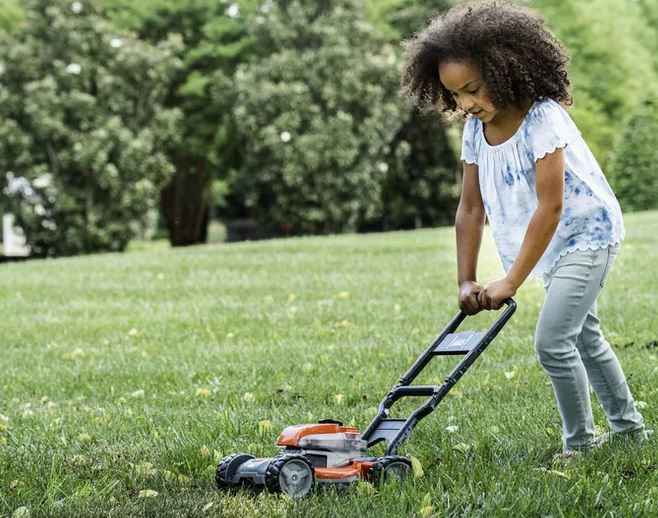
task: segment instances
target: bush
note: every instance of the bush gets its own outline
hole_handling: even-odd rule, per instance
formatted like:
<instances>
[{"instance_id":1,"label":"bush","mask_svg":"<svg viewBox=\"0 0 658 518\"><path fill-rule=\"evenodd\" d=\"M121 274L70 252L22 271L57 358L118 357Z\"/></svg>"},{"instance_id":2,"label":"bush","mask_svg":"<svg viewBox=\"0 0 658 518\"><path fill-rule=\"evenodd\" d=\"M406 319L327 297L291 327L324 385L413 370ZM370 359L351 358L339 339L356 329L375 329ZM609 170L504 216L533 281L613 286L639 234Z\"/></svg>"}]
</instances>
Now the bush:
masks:
<instances>
[{"instance_id":1,"label":"bush","mask_svg":"<svg viewBox=\"0 0 658 518\"><path fill-rule=\"evenodd\" d=\"M629 211L653 209L658 208L658 176L655 171L658 164L658 92L642 103L631 116L619 139L615 152L615 158L612 165L611 178L612 185L623 209Z\"/></svg>"},{"instance_id":2,"label":"bush","mask_svg":"<svg viewBox=\"0 0 658 518\"><path fill-rule=\"evenodd\" d=\"M380 215L382 184L388 168L384 158L390 153L389 145L401 125L402 107L397 95L398 81L395 66L397 60L394 48L381 41L362 17L362 11L356 2L334 0L315 5L299 1L275 3L266 13L259 13L254 25L254 35L259 49L271 49L270 55L257 57L237 70L232 83L237 95L234 110L237 134L242 142L242 160L231 176L229 186L232 199L244 204L244 212L255 218L271 234L331 233L356 230L359 222ZM218 85L215 95L222 95L222 85Z\"/></svg>"},{"instance_id":3,"label":"bush","mask_svg":"<svg viewBox=\"0 0 658 518\"><path fill-rule=\"evenodd\" d=\"M566 2L562 0L525 0L547 18L548 25L565 45L572 60L570 75L574 85L574 103L571 114L596 158L604 169L608 169L613 156L610 152L615 142L615 136L622 131L624 119L630 111L634 111L641 99L637 94L658 81L654 57L658 50L655 28L651 28L649 19L645 14L653 0L626 1L612 0L591 0L587 2Z\"/></svg>"},{"instance_id":4,"label":"bush","mask_svg":"<svg viewBox=\"0 0 658 518\"><path fill-rule=\"evenodd\" d=\"M94 11L93 3L62 0L31 0L26 2L27 22L0 43L0 169L5 175L4 202L16 216L18 224L23 227L33 254L39 256L67 255L97 251L123 250L132 235L131 224L143 222L155 204L160 189L174 171L164 152L178 134L179 111L162 109L162 102L172 76L179 65L179 43L172 39L156 47L140 42L133 35L112 30Z\"/></svg>"}]
</instances>

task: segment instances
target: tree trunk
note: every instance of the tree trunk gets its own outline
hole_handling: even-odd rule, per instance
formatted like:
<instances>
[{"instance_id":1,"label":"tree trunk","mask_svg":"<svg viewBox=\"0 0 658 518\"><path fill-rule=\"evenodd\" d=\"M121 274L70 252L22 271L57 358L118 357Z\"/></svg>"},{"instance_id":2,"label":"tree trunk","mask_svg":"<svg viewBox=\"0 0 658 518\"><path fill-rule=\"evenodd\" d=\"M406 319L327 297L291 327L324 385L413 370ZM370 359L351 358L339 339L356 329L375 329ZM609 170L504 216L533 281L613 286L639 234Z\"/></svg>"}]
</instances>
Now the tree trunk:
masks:
<instances>
[{"instance_id":1,"label":"tree trunk","mask_svg":"<svg viewBox=\"0 0 658 518\"><path fill-rule=\"evenodd\" d=\"M174 160L176 172L170 183L163 188L160 201L161 211L166 223L170 242L172 246L184 246L205 243L207 239L207 230L209 215L209 209L206 197L206 186L208 179L207 163L205 159L199 159L193 162L187 157L178 155Z\"/></svg>"}]
</instances>

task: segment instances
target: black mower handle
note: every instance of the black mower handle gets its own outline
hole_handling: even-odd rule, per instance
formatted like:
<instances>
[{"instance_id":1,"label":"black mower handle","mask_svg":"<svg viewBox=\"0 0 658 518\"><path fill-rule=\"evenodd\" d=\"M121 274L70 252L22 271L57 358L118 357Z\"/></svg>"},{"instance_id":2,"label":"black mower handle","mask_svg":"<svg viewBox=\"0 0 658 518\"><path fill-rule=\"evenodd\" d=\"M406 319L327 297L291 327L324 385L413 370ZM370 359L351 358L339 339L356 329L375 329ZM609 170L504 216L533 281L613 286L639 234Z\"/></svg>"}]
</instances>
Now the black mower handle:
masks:
<instances>
[{"instance_id":1,"label":"black mower handle","mask_svg":"<svg viewBox=\"0 0 658 518\"><path fill-rule=\"evenodd\" d=\"M432 358L432 353L436 345L442 342L447 335L455 332L468 315L464 311L460 309L450 322L416 361L405 375L399 380L399 385L409 385L412 381L423 369ZM517 303L511 298L507 298L504 302L507 307L487 331L483 337L479 348L479 352L472 356L465 362L466 368L472 363L500 331L511 317L517 308Z\"/></svg>"},{"instance_id":2,"label":"black mower handle","mask_svg":"<svg viewBox=\"0 0 658 518\"><path fill-rule=\"evenodd\" d=\"M485 333L466 332L470 337L477 336L477 343L466 351L462 350L465 356L445 379L444 384L433 386L415 386L410 384L437 353L437 349L449 334L454 334L461 323L466 319L467 315L460 309L443 331L436 337L379 405L379 411L360 437L367 442L369 447L382 440L387 442L386 455L397 455L398 448L406 439L419 421L434 410L451 389L497 335L516 310L516 302L510 298L503 302L508 306ZM399 399L408 396L428 396L427 401L406 419L388 419L389 411L392 404Z\"/></svg>"},{"instance_id":3,"label":"black mower handle","mask_svg":"<svg viewBox=\"0 0 658 518\"><path fill-rule=\"evenodd\" d=\"M435 408L500 331L511 317L516 310L517 304L511 297L503 301L507 307L485 333L465 333L479 337L476 345L466 353L464 357L446 378L442 385L432 386L412 386L411 383L436 354L436 349L448 335L455 333L457 329L468 315L461 309L414 363L411 367L387 395L380 404L378 413L362 435L362 439L367 441L369 447L384 439L387 443L387 455L396 455L399 447L406 439L418 422L435 409ZM428 400L406 419L388 419L389 411L392 404L399 399L407 396L427 396Z\"/></svg>"}]
</instances>

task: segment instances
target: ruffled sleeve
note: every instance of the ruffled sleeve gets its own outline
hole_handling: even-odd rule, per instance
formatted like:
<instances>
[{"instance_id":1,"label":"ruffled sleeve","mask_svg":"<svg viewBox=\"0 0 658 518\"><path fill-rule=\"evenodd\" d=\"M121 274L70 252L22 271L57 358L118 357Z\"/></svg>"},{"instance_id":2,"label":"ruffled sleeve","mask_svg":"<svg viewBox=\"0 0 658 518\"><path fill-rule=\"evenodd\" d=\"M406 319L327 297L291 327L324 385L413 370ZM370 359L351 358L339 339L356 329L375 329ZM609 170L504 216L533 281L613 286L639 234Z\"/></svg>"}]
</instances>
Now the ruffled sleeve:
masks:
<instances>
[{"instance_id":1,"label":"ruffled sleeve","mask_svg":"<svg viewBox=\"0 0 658 518\"><path fill-rule=\"evenodd\" d=\"M579 137L580 133L576 126L567 113L558 103L550 98L536 104L531 111L526 130L527 137L530 141L533 156L535 161L543 158L546 154L554 152L558 148L564 148Z\"/></svg>"},{"instance_id":2,"label":"ruffled sleeve","mask_svg":"<svg viewBox=\"0 0 658 518\"><path fill-rule=\"evenodd\" d=\"M478 157L477 148L475 140L477 127L476 124L477 120L471 116L467 121L464 126L462 137L462 141L461 160L469 164L478 164Z\"/></svg>"}]
</instances>

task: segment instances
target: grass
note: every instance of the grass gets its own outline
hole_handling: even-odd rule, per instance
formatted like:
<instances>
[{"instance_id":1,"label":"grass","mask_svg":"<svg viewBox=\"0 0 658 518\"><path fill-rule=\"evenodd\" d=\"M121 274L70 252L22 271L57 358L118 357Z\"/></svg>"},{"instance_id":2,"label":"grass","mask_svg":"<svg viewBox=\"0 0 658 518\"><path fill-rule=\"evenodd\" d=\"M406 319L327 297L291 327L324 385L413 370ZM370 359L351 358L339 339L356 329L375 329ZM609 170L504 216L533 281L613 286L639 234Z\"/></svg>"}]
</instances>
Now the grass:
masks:
<instances>
[{"instance_id":1,"label":"grass","mask_svg":"<svg viewBox=\"0 0 658 518\"><path fill-rule=\"evenodd\" d=\"M543 294L538 281L527 283L517 295L519 310L502 333L459 383L452 395L418 426L401 451L420 460L424 475L378 489L364 482L343 491L319 490L300 502L261 492L217 493L212 477L219 458L241 450L260 456L273 455L276 436L286 426L334 416L363 429L374 416L378 402L455 312L456 297L453 230L448 228L407 232L292 239L172 250L160 245L135 247L132 252L0 265L0 340L0 516L25 513L35 516L150 516L291 517L364 516L654 516L658 507L658 440L649 441L641 450L611 445L566 467L552 465L552 456L560 447L561 426L549 382L533 356L533 331ZM608 337L621 360L648 424L656 424L658 305L658 212L627 215L627 241L600 301L600 313ZM480 267L481 278L490 279L502 273L488 233ZM417 382L440 383L455 359L436 359ZM495 314L478 315L467 327L484 327ZM394 409L401 415L411 410L412 400L403 400ZM595 421L605 431L605 418L596 404Z\"/></svg>"}]
</instances>

